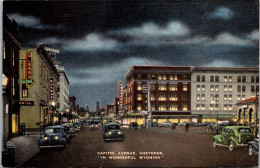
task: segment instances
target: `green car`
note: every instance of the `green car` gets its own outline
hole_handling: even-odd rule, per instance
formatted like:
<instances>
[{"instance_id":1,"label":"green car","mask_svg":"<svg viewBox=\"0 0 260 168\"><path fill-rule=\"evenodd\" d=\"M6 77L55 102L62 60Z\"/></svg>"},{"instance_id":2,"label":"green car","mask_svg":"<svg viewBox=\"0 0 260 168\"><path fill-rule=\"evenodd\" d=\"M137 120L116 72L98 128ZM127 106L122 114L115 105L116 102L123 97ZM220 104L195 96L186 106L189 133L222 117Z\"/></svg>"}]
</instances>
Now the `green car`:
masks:
<instances>
[{"instance_id":1,"label":"green car","mask_svg":"<svg viewBox=\"0 0 260 168\"><path fill-rule=\"evenodd\" d=\"M104 141L110 141L117 140L124 141L124 135L121 131L120 129L120 125L119 124L114 122L112 122L105 124L103 127L103 135Z\"/></svg>"},{"instance_id":2,"label":"green car","mask_svg":"<svg viewBox=\"0 0 260 168\"><path fill-rule=\"evenodd\" d=\"M234 151L234 147L246 147L248 146L248 142L252 141L255 137L250 128L246 126L227 126L222 130L221 134L213 136L212 140L213 144L214 149L215 148L218 146L224 146L228 147L230 151Z\"/></svg>"}]
</instances>

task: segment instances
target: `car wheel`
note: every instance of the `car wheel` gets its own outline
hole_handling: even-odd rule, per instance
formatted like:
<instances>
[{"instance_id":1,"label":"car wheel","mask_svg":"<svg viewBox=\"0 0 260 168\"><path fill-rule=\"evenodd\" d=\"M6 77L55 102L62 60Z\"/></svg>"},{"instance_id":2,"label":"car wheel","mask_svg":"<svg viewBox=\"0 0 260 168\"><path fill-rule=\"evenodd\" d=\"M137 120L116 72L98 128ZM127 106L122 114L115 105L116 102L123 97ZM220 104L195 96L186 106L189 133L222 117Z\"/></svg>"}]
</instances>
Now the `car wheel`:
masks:
<instances>
[{"instance_id":1,"label":"car wheel","mask_svg":"<svg viewBox=\"0 0 260 168\"><path fill-rule=\"evenodd\" d=\"M215 139L214 139L213 143L213 147L216 148L217 148L217 143Z\"/></svg>"},{"instance_id":2,"label":"car wheel","mask_svg":"<svg viewBox=\"0 0 260 168\"><path fill-rule=\"evenodd\" d=\"M234 144L231 140L229 143L229 150L232 151L234 150Z\"/></svg>"},{"instance_id":3,"label":"car wheel","mask_svg":"<svg viewBox=\"0 0 260 168\"><path fill-rule=\"evenodd\" d=\"M252 156L254 155L253 149L252 145L249 145L249 155Z\"/></svg>"}]
</instances>

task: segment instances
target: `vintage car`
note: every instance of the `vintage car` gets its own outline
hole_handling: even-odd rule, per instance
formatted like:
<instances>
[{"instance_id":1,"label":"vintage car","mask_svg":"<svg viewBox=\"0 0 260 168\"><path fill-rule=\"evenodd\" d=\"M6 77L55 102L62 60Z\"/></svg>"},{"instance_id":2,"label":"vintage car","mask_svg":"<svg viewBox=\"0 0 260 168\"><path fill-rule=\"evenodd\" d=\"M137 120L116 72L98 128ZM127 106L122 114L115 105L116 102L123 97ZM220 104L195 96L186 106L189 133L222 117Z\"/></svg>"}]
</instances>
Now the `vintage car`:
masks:
<instances>
[{"instance_id":1,"label":"vintage car","mask_svg":"<svg viewBox=\"0 0 260 168\"><path fill-rule=\"evenodd\" d=\"M72 127L74 126L67 123L65 123L61 125L64 127L66 133L70 135L70 139L74 137L75 137L76 133L76 131L74 127Z\"/></svg>"},{"instance_id":2,"label":"vintage car","mask_svg":"<svg viewBox=\"0 0 260 168\"><path fill-rule=\"evenodd\" d=\"M157 126L162 127L170 127L175 124L169 121L166 121L161 123Z\"/></svg>"},{"instance_id":3,"label":"vintage car","mask_svg":"<svg viewBox=\"0 0 260 168\"><path fill-rule=\"evenodd\" d=\"M40 137L38 141L38 145L39 149L53 147L61 147L65 148L67 144L67 140L68 141L66 132L64 131L64 127L59 125L57 126L50 126L44 129L44 130L41 137Z\"/></svg>"},{"instance_id":4,"label":"vintage car","mask_svg":"<svg viewBox=\"0 0 260 168\"><path fill-rule=\"evenodd\" d=\"M137 131L138 127L138 123L136 122L132 122L129 124L129 128L132 129L136 129Z\"/></svg>"},{"instance_id":5,"label":"vintage car","mask_svg":"<svg viewBox=\"0 0 260 168\"><path fill-rule=\"evenodd\" d=\"M112 123L108 123L103 126L103 135L104 141L106 141L119 140L124 141L124 135L121 131L120 129L120 125L118 123L110 122Z\"/></svg>"},{"instance_id":6,"label":"vintage car","mask_svg":"<svg viewBox=\"0 0 260 168\"><path fill-rule=\"evenodd\" d=\"M230 151L234 151L234 147L245 147L249 145L247 144L255 138L255 137L250 128L246 126L228 126L224 128L223 129L221 133L221 134L213 136L212 140L213 144L214 149L215 148L218 146L224 146L228 147Z\"/></svg>"},{"instance_id":7,"label":"vintage car","mask_svg":"<svg viewBox=\"0 0 260 168\"><path fill-rule=\"evenodd\" d=\"M187 122L188 124L188 121L187 121L183 121L185 122L178 123L178 126L185 126Z\"/></svg>"},{"instance_id":8,"label":"vintage car","mask_svg":"<svg viewBox=\"0 0 260 168\"><path fill-rule=\"evenodd\" d=\"M255 154L259 154L259 139L254 139L254 140L249 142L248 144L249 148L249 155L253 156Z\"/></svg>"},{"instance_id":9,"label":"vintage car","mask_svg":"<svg viewBox=\"0 0 260 168\"><path fill-rule=\"evenodd\" d=\"M91 121L90 124L90 131L97 130L98 130L98 126L99 122L97 121Z\"/></svg>"}]
</instances>

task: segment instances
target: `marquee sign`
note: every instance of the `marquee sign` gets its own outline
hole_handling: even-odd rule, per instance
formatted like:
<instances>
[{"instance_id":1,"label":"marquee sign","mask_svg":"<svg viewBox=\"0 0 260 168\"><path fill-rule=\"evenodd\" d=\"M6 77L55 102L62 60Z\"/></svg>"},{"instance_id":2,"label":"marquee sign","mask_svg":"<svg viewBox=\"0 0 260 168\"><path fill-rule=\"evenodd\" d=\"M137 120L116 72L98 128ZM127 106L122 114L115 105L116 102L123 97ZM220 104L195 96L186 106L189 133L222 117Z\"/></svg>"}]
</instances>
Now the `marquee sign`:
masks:
<instances>
[{"instance_id":1,"label":"marquee sign","mask_svg":"<svg viewBox=\"0 0 260 168\"><path fill-rule=\"evenodd\" d=\"M53 78L50 78L49 85L49 102L52 102L53 100Z\"/></svg>"},{"instance_id":2,"label":"marquee sign","mask_svg":"<svg viewBox=\"0 0 260 168\"><path fill-rule=\"evenodd\" d=\"M19 84L26 84L26 86L28 89L32 87L31 86L35 83L34 82L32 78L32 71L31 62L32 64L31 55L31 51L26 51L25 60L25 76L24 78L20 78L18 81Z\"/></svg>"},{"instance_id":3,"label":"marquee sign","mask_svg":"<svg viewBox=\"0 0 260 168\"><path fill-rule=\"evenodd\" d=\"M33 106L34 105L34 101L19 101L19 105L24 106Z\"/></svg>"}]
</instances>

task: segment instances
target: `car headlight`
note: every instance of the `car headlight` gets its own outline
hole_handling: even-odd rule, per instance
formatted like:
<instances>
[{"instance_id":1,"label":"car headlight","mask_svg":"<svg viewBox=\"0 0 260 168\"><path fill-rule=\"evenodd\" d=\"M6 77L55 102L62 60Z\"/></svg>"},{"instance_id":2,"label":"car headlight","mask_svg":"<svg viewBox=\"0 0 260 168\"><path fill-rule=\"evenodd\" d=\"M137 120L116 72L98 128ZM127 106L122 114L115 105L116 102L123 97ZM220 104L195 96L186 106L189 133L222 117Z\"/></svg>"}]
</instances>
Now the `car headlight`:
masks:
<instances>
[{"instance_id":1,"label":"car headlight","mask_svg":"<svg viewBox=\"0 0 260 168\"><path fill-rule=\"evenodd\" d=\"M54 140L58 140L58 136L53 137L56 139Z\"/></svg>"},{"instance_id":2,"label":"car headlight","mask_svg":"<svg viewBox=\"0 0 260 168\"><path fill-rule=\"evenodd\" d=\"M49 137L44 137L44 140L47 140L48 138Z\"/></svg>"},{"instance_id":3,"label":"car headlight","mask_svg":"<svg viewBox=\"0 0 260 168\"><path fill-rule=\"evenodd\" d=\"M121 132L118 132L118 134L121 134Z\"/></svg>"},{"instance_id":4,"label":"car headlight","mask_svg":"<svg viewBox=\"0 0 260 168\"><path fill-rule=\"evenodd\" d=\"M93 124L92 127L94 126Z\"/></svg>"},{"instance_id":5,"label":"car headlight","mask_svg":"<svg viewBox=\"0 0 260 168\"><path fill-rule=\"evenodd\" d=\"M109 132L109 134L112 134L112 132Z\"/></svg>"}]
</instances>

